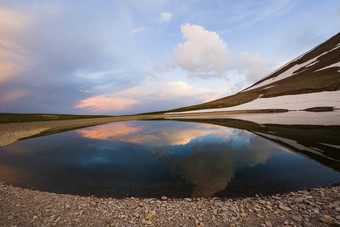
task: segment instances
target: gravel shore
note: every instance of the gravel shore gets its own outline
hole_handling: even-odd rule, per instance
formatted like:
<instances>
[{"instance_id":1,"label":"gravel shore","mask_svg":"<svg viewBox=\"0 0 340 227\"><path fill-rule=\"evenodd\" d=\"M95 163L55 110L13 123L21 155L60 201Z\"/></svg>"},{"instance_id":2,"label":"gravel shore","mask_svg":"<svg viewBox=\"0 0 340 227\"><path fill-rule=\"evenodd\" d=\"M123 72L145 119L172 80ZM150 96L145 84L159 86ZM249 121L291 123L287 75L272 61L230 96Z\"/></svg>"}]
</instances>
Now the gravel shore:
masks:
<instances>
[{"instance_id":1,"label":"gravel shore","mask_svg":"<svg viewBox=\"0 0 340 227\"><path fill-rule=\"evenodd\" d=\"M0 226L143 226L147 225L156 226L273 226L340 226L340 186L317 188L310 191L300 191L287 194L263 197L253 197L242 199L198 198L170 199L165 197L144 199L138 198L128 198L122 199L87 197L51 193L19 188L0 182Z\"/></svg>"}]
</instances>

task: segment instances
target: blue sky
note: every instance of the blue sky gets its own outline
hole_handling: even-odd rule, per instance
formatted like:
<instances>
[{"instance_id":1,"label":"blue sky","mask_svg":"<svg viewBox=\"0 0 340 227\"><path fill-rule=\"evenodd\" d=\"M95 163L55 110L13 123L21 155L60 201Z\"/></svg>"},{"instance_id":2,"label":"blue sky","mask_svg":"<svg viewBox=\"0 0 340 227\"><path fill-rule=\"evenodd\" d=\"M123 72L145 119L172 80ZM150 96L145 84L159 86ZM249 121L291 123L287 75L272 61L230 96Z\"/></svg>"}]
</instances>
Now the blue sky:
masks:
<instances>
[{"instance_id":1,"label":"blue sky","mask_svg":"<svg viewBox=\"0 0 340 227\"><path fill-rule=\"evenodd\" d=\"M197 104L232 94L264 77L276 68L326 40L340 31L340 2L335 0L321 1L301 0L217 1L137 0L115 1L58 1L48 0L8 1L0 0L0 112L41 113L105 114L129 114L169 109L188 105Z\"/></svg>"}]
</instances>

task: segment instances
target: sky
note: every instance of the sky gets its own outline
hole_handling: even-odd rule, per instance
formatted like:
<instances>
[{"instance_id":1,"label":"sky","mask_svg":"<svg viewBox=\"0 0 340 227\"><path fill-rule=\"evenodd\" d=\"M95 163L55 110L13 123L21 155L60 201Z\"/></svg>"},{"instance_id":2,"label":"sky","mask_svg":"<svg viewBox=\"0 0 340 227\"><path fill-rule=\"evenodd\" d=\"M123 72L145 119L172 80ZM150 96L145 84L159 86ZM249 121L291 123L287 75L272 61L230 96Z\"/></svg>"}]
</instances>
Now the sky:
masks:
<instances>
[{"instance_id":1,"label":"sky","mask_svg":"<svg viewBox=\"0 0 340 227\"><path fill-rule=\"evenodd\" d=\"M328 39L340 31L340 2L336 0L327 0L327 4L320 0L246 0L234 1L186 0L126 0L122 1L58 0L30 0L24 1L0 0L0 112L26 113L108 114L113 115L130 114L165 110L202 103L233 94L261 79L280 66Z\"/></svg>"}]
</instances>

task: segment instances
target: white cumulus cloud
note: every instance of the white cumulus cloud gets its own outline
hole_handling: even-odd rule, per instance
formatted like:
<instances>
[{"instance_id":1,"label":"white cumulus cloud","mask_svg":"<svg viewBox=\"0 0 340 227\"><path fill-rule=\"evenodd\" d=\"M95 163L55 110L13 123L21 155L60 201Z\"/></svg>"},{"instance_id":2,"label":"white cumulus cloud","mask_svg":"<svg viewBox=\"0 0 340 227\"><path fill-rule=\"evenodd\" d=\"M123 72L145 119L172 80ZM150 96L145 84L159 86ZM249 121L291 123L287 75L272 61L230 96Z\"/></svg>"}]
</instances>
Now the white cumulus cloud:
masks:
<instances>
[{"instance_id":1,"label":"white cumulus cloud","mask_svg":"<svg viewBox=\"0 0 340 227\"><path fill-rule=\"evenodd\" d=\"M189 73L189 75L201 78L219 77L224 78L238 77L242 85L252 83L261 78L265 77L277 65L264 59L259 54L244 52L237 52L229 50L226 42L215 32L206 30L204 27L197 25L186 24L181 26L181 29L185 42L179 44L174 49L174 62L167 65L171 67L179 67Z\"/></svg>"},{"instance_id":2,"label":"white cumulus cloud","mask_svg":"<svg viewBox=\"0 0 340 227\"><path fill-rule=\"evenodd\" d=\"M172 18L173 17L172 13L168 12L164 12L160 14L160 22L163 23L169 22Z\"/></svg>"},{"instance_id":3,"label":"white cumulus cloud","mask_svg":"<svg viewBox=\"0 0 340 227\"><path fill-rule=\"evenodd\" d=\"M217 33L211 31L205 30L202 26L187 24L181 26L181 30L186 41L184 43L180 43L174 50L175 57L174 62L183 69L191 72L198 73L223 73L227 68L227 61L228 55L227 44L221 39Z\"/></svg>"}]
</instances>

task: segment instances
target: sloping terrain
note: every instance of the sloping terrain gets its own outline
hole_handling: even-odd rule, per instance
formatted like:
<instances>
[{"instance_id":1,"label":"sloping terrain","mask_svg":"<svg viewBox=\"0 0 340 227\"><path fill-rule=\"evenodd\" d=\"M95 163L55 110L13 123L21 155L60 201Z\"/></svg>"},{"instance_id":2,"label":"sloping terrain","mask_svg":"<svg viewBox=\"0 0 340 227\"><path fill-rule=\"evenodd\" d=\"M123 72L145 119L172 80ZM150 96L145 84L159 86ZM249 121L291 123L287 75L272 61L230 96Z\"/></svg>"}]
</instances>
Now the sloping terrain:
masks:
<instances>
[{"instance_id":1,"label":"sloping terrain","mask_svg":"<svg viewBox=\"0 0 340 227\"><path fill-rule=\"evenodd\" d=\"M210 111L221 111L238 110L238 106L242 104L246 105L242 110L257 109L290 109L291 104L289 100L294 101L298 99L302 103L308 99L312 102L311 104L300 108L299 104L292 109L306 109L316 107L338 107L340 100L339 92L340 88L340 32L330 39L311 50L288 63L253 85L236 94L213 101L198 105L175 109L167 112L181 112L202 110L199 112L205 112L206 109L216 109ZM281 97L287 101L287 105L275 106L274 103L279 103ZM313 99L319 100L313 104ZM314 94L313 97L309 97L309 94ZM250 106L246 104L252 102ZM235 107L230 110L229 107Z\"/></svg>"}]
</instances>

